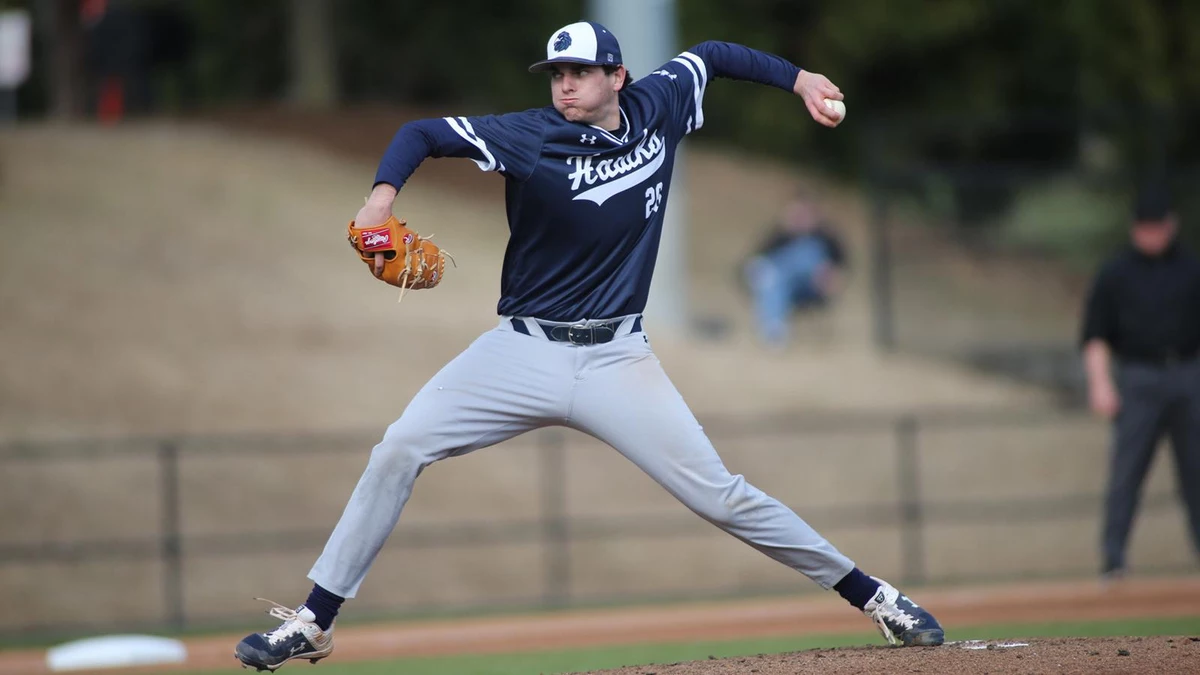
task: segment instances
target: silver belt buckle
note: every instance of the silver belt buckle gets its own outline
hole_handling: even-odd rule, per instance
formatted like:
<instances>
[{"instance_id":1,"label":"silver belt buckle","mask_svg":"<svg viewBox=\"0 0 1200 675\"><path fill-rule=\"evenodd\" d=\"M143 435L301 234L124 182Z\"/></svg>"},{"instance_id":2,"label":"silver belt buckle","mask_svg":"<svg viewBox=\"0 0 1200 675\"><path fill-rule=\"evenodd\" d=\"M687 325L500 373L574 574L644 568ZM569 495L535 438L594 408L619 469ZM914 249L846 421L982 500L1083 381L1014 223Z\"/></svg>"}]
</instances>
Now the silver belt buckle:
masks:
<instances>
[{"instance_id":1,"label":"silver belt buckle","mask_svg":"<svg viewBox=\"0 0 1200 675\"><path fill-rule=\"evenodd\" d=\"M572 344L580 346L588 346L595 343L594 329L590 326L586 324L576 324L568 327L567 337L567 341ZM582 340L586 337L587 341Z\"/></svg>"}]
</instances>

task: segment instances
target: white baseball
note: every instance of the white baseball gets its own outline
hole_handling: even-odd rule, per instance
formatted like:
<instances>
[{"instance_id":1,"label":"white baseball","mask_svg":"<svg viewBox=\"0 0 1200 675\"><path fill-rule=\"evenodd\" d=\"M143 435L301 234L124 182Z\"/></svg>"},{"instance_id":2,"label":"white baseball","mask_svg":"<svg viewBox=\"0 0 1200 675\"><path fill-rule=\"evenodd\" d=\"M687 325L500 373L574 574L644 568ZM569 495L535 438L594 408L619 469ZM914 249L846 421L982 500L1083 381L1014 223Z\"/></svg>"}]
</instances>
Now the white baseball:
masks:
<instances>
[{"instance_id":1,"label":"white baseball","mask_svg":"<svg viewBox=\"0 0 1200 675\"><path fill-rule=\"evenodd\" d=\"M834 112L835 115L838 120L842 120L846 114L846 108L843 101L825 98L824 101L826 108Z\"/></svg>"}]
</instances>

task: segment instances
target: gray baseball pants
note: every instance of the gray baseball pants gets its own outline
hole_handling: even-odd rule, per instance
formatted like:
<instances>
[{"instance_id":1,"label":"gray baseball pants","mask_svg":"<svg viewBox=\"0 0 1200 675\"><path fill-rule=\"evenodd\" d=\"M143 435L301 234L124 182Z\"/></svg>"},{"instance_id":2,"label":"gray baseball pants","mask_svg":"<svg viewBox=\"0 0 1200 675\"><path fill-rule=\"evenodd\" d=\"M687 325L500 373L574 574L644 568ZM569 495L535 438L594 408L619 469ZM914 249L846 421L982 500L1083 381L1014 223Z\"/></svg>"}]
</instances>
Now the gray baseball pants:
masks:
<instances>
[{"instance_id":1,"label":"gray baseball pants","mask_svg":"<svg viewBox=\"0 0 1200 675\"><path fill-rule=\"evenodd\" d=\"M644 333L630 333L635 317L626 317L611 343L583 346L550 341L541 330L527 323L530 335L516 331L509 317L503 317L498 327L485 333L440 371L416 395L373 450L367 466L325 548L309 574L311 580L339 596L354 597L382 546L396 525L418 475L433 462L486 448L536 428L557 425L580 430L612 446L699 516L774 559L798 571L828 590L855 566L790 509L727 470L705 433L663 370Z\"/></svg>"}]
</instances>

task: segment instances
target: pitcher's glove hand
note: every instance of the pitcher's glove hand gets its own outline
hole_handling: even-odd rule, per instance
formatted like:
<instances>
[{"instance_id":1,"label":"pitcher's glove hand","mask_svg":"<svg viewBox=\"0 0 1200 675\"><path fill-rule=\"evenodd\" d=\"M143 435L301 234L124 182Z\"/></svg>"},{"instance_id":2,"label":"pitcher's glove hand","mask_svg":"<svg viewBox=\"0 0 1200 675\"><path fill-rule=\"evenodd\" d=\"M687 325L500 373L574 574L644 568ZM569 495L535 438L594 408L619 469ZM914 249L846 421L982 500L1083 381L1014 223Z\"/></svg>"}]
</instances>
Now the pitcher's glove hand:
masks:
<instances>
[{"instance_id":1,"label":"pitcher's glove hand","mask_svg":"<svg viewBox=\"0 0 1200 675\"><path fill-rule=\"evenodd\" d=\"M416 290L434 288L443 279L446 257L451 257L427 238L423 238L414 231L406 227L406 221L398 220L394 215L380 225L359 228L352 220L348 226L348 239L355 251L376 277L403 290ZM383 254L384 258L382 269L376 269L376 254Z\"/></svg>"}]
</instances>

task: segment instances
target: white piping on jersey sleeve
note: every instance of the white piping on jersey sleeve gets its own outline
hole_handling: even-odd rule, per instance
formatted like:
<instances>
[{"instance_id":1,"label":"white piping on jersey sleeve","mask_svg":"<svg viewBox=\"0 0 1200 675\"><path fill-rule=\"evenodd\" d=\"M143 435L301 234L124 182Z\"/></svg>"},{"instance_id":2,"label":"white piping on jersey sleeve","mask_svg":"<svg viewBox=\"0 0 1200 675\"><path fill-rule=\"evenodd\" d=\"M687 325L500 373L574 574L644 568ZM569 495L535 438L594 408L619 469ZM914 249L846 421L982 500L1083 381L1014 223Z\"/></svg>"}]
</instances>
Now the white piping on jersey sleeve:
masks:
<instances>
[{"instance_id":1,"label":"white piping on jersey sleeve","mask_svg":"<svg viewBox=\"0 0 1200 675\"><path fill-rule=\"evenodd\" d=\"M485 142L476 135L472 126L466 117L445 117L444 119L454 131L478 149L486 160L483 161L472 158L482 171L488 172L497 170L505 172L505 167L489 150Z\"/></svg>"},{"instance_id":2,"label":"white piping on jersey sleeve","mask_svg":"<svg viewBox=\"0 0 1200 675\"><path fill-rule=\"evenodd\" d=\"M693 89L695 114L694 129L701 128L704 120L702 108L704 94L706 89L708 77L707 69L703 60L694 54L685 51L672 60L685 66L693 76Z\"/></svg>"}]
</instances>

